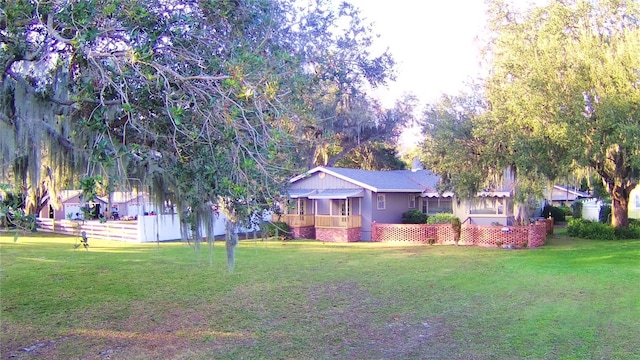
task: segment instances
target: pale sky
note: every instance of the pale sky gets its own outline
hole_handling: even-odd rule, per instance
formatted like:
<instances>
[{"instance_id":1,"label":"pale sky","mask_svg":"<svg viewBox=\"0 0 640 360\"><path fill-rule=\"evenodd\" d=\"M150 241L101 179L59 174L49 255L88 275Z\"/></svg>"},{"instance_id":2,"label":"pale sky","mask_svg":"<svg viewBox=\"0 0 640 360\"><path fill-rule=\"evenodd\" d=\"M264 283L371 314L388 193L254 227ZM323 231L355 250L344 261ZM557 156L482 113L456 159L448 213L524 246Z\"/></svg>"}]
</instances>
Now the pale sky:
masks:
<instances>
[{"instance_id":1,"label":"pale sky","mask_svg":"<svg viewBox=\"0 0 640 360\"><path fill-rule=\"evenodd\" d=\"M479 54L483 43L476 38L483 36L486 19L486 6L483 0L347 0L362 10L363 17L369 22L374 22L374 33L381 35L376 43L382 49L389 48L397 63L397 80L386 90L377 92L377 96L388 106L392 106L395 100L405 92L413 92L423 104L436 101L442 93L457 94L473 78L477 78L481 75ZM509 2L525 9L533 4L543 4L548 0L512 0Z\"/></svg>"},{"instance_id":2,"label":"pale sky","mask_svg":"<svg viewBox=\"0 0 640 360\"><path fill-rule=\"evenodd\" d=\"M476 36L481 33L485 25L485 5L483 0L400 0L386 1L364 0L349 0L362 10L363 15L370 22L374 22L374 32L379 34L376 44L382 48L389 47L397 63L397 81L390 85L388 91L379 92L385 105L392 105L394 99L406 92L413 92L422 104L437 100L442 93L456 94L469 79L479 75L479 52L481 44L476 40Z\"/></svg>"},{"instance_id":3,"label":"pale sky","mask_svg":"<svg viewBox=\"0 0 640 360\"><path fill-rule=\"evenodd\" d=\"M472 80L482 76L480 53L483 42L477 39L484 37L486 22L486 6L483 0L346 0L362 10L362 14L367 22L373 22L373 32L381 36L375 41L381 52L388 47L396 62L397 79L386 88L376 90L372 95L380 99L384 106L391 107L403 93L413 93L419 99L418 113L422 111L425 104L437 101L442 94L456 95ZM415 145L421 137L419 128L415 127L406 130L401 137L400 142L405 149ZM543 4L548 0L511 0L510 2L523 9L536 4Z\"/></svg>"}]
</instances>

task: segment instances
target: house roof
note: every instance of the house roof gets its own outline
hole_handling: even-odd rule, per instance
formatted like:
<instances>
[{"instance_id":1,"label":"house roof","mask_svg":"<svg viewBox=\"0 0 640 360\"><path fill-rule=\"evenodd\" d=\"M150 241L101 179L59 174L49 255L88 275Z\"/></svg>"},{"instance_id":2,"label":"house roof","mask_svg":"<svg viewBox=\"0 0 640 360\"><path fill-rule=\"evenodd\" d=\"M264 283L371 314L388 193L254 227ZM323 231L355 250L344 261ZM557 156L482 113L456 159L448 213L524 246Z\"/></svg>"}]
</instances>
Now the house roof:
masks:
<instances>
[{"instance_id":1,"label":"house roof","mask_svg":"<svg viewBox=\"0 0 640 360\"><path fill-rule=\"evenodd\" d=\"M554 200L558 201L565 200L573 200L577 198L590 198L591 196L590 194L574 189L572 189L558 185L554 185L554 191L552 194L552 201Z\"/></svg>"},{"instance_id":2,"label":"house roof","mask_svg":"<svg viewBox=\"0 0 640 360\"><path fill-rule=\"evenodd\" d=\"M58 197L62 203L72 198L81 194L83 192L80 190L61 190Z\"/></svg>"},{"instance_id":3,"label":"house roof","mask_svg":"<svg viewBox=\"0 0 640 360\"><path fill-rule=\"evenodd\" d=\"M308 196L309 199L343 199L359 197L363 197L365 192L361 189L328 189L326 190L321 190L314 194Z\"/></svg>"},{"instance_id":4,"label":"house roof","mask_svg":"<svg viewBox=\"0 0 640 360\"><path fill-rule=\"evenodd\" d=\"M312 189L289 189L288 192L289 197L293 199L304 197L308 197L309 195L313 194L318 190Z\"/></svg>"},{"instance_id":5,"label":"house roof","mask_svg":"<svg viewBox=\"0 0 640 360\"><path fill-rule=\"evenodd\" d=\"M436 186L440 179L440 177L428 170L397 170L377 171L345 168L327 167L316 167L303 174L293 178L289 181L293 183L315 173L322 172L336 177L369 190L376 192L436 192Z\"/></svg>"},{"instance_id":6,"label":"house roof","mask_svg":"<svg viewBox=\"0 0 640 360\"><path fill-rule=\"evenodd\" d=\"M424 192L420 195L423 197L432 198L450 198L454 197L454 193L450 191L448 191L441 193L430 191L428 192Z\"/></svg>"},{"instance_id":7,"label":"house roof","mask_svg":"<svg viewBox=\"0 0 640 360\"><path fill-rule=\"evenodd\" d=\"M61 190L58 195L59 201L62 203L64 203L71 199L72 199L77 196L80 196L79 201L84 201L85 200L81 198L82 192L82 190ZM98 197L97 197L92 201L89 202L92 203L98 203L102 202L106 203L102 198Z\"/></svg>"},{"instance_id":8,"label":"house roof","mask_svg":"<svg viewBox=\"0 0 640 360\"><path fill-rule=\"evenodd\" d=\"M511 191L482 191L477 194L478 197L499 197L497 198L506 197L510 197L511 195Z\"/></svg>"},{"instance_id":9,"label":"house roof","mask_svg":"<svg viewBox=\"0 0 640 360\"><path fill-rule=\"evenodd\" d=\"M112 203L125 203L133 201L139 201L137 202L144 201L149 197L146 193L139 193L134 191L130 192L126 191L115 191L111 193L111 197ZM108 202L108 195L101 197L99 198L106 203Z\"/></svg>"}]
</instances>

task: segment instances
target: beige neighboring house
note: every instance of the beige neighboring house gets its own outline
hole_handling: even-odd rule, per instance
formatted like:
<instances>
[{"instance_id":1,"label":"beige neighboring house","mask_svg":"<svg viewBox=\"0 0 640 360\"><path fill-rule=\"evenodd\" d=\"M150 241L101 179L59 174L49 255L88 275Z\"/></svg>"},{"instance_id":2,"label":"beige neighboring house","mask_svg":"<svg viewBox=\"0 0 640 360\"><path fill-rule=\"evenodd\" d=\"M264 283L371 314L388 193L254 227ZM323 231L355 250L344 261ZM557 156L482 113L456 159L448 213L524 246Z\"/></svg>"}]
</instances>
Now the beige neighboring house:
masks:
<instances>
[{"instance_id":1,"label":"beige neighboring house","mask_svg":"<svg viewBox=\"0 0 640 360\"><path fill-rule=\"evenodd\" d=\"M628 210L628 214L629 218L638 219L640 219L640 184L638 184L630 193L629 203Z\"/></svg>"},{"instance_id":2,"label":"beige neighboring house","mask_svg":"<svg viewBox=\"0 0 640 360\"><path fill-rule=\"evenodd\" d=\"M98 197L94 201L88 202L84 201L81 197L82 190L62 190L59 195L59 201L62 205L61 209L55 209L46 198L46 204L38 216L44 218L49 218L57 220L83 218L83 213L82 208L91 208L97 206L98 213L107 216L115 209L121 218L134 217L140 215L148 214L152 212L157 213L157 209L153 206L147 193L126 192L120 191L113 192L111 196L111 212L108 208L108 196Z\"/></svg>"},{"instance_id":3,"label":"beige neighboring house","mask_svg":"<svg viewBox=\"0 0 640 360\"><path fill-rule=\"evenodd\" d=\"M571 206L575 200L579 200L588 199L592 197L591 195L585 192L559 185L554 185L551 195L551 204L554 206Z\"/></svg>"},{"instance_id":4,"label":"beige neighboring house","mask_svg":"<svg viewBox=\"0 0 640 360\"><path fill-rule=\"evenodd\" d=\"M102 199L98 198L91 202L84 201L81 197L82 191L80 190L62 190L59 195L59 202L63 206L59 209L55 209L50 203L48 198L45 198L45 204L38 217L45 218L50 218L56 220L84 218L84 213L81 208L88 208L97 207L98 213L104 213L107 204Z\"/></svg>"},{"instance_id":5,"label":"beige neighboring house","mask_svg":"<svg viewBox=\"0 0 640 360\"><path fill-rule=\"evenodd\" d=\"M453 214L457 217L464 223L476 225L503 225L508 226L515 225L518 215L516 207L514 205L514 189L515 179L513 174L509 169L505 169L503 173L501 184L492 188L487 188L477 194L473 199L467 200L455 199L453 206ZM528 214L522 216L527 216L530 218L535 218L540 206L531 204Z\"/></svg>"},{"instance_id":6,"label":"beige neighboring house","mask_svg":"<svg viewBox=\"0 0 640 360\"><path fill-rule=\"evenodd\" d=\"M152 212L156 213L158 212L151 202L149 194L145 193L120 191L116 191L111 193L111 212L117 211L120 217L130 217L141 216L146 213L148 214ZM108 196L104 196L99 198L106 203L108 203Z\"/></svg>"}]
</instances>

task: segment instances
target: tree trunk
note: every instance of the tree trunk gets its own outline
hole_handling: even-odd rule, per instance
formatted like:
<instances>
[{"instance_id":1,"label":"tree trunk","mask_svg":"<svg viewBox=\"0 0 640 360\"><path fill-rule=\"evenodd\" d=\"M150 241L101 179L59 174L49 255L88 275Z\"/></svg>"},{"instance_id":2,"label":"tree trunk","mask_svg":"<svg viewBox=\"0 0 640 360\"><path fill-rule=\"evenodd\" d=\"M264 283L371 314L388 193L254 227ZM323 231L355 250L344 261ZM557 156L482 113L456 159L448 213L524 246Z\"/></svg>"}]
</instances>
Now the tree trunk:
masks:
<instances>
[{"instance_id":1,"label":"tree trunk","mask_svg":"<svg viewBox=\"0 0 640 360\"><path fill-rule=\"evenodd\" d=\"M628 214L629 197L630 189L622 185L616 185L612 192L612 217L611 222L613 227L629 227Z\"/></svg>"},{"instance_id":2,"label":"tree trunk","mask_svg":"<svg viewBox=\"0 0 640 360\"><path fill-rule=\"evenodd\" d=\"M233 230L235 230L236 226L231 220L227 220L226 227L226 234L225 245L227 254L227 258L228 270L230 273L234 271L235 265L235 248L238 242L238 238L237 233Z\"/></svg>"}]
</instances>

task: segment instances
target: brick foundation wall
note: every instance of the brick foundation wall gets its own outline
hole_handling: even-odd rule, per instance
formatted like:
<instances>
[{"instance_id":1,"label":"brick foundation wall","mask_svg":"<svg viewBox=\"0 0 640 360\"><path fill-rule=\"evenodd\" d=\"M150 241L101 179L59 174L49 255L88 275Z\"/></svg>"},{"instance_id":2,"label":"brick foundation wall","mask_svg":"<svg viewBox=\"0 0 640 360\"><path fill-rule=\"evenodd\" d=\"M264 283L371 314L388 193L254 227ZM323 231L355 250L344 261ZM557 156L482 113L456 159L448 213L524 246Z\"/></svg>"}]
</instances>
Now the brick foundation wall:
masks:
<instances>
[{"instance_id":1,"label":"brick foundation wall","mask_svg":"<svg viewBox=\"0 0 640 360\"><path fill-rule=\"evenodd\" d=\"M509 246L515 248L535 248L545 244L548 228L548 223L545 221L528 226L495 226L462 224L458 245L480 246L486 247ZM386 224L372 223L372 241L387 242L428 243L428 239L435 239L435 244L449 245L455 244L453 227L448 224Z\"/></svg>"},{"instance_id":2,"label":"brick foundation wall","mask_svg":"<svg viewBox=\"0 0 640 360\"><path fill-rule=\"evenodd\" d=\"M292 237L295 239L314 239L315 237L315 227L313 226L308 226L306 227L292 227L291 229Z\"/></svg>"},{"instance_id":3,"label":"brick foundation wall","mask_svg":"<svg viewBox=\"0 0 640 360\"><path fill-rule=\"evenodd\" d=\"M360 228L345 229L325 228L315 228L315 239L328 242L355 242L361 240L361 233Z\"/></svg>"}]
</instances>

